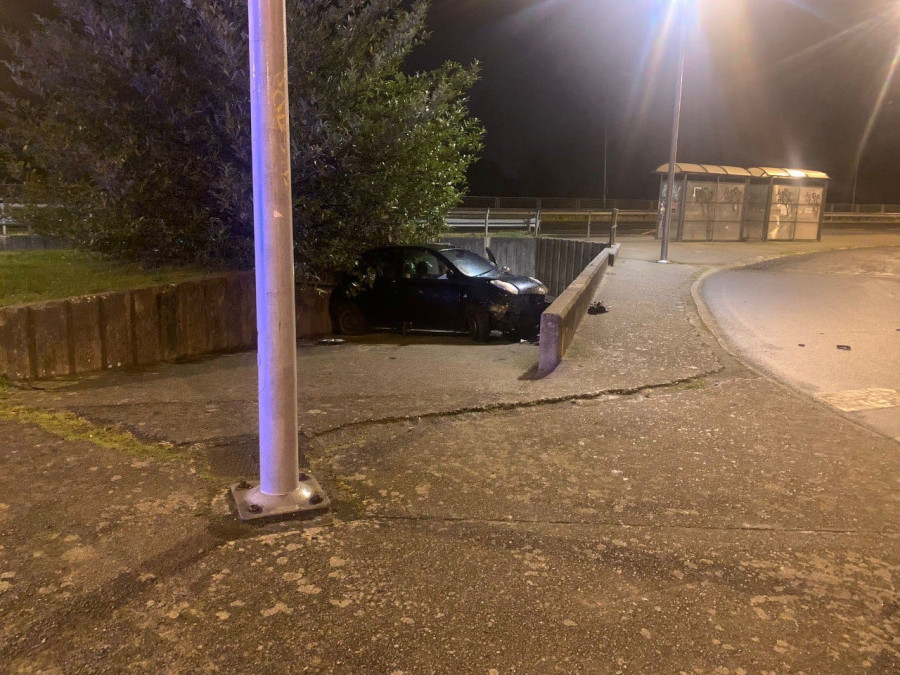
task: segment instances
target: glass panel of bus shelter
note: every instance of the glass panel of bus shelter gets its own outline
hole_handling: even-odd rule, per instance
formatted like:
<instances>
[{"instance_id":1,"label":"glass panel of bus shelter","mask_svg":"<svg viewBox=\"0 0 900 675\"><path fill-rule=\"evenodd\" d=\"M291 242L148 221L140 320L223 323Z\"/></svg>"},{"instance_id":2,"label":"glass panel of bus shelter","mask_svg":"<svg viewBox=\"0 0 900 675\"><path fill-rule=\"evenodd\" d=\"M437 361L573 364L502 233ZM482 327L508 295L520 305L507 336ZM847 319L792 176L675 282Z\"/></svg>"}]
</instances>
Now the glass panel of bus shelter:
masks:
<instances>
[{"instance_id":1,"label":"glass panel of bus shelter","mask_svg":"<svg viewBox=\"0 0 900 675\"><path fill-rule=\"evenodd\" d=\"M745 188L745 184L722 182L717 185L716 202L717 202L716 215L716 220L738 221L742 218Z\"/></svg>"},{"instance_id":2,"label":"glass panel of bus shelter","mask_svg":"<svg viewBox=\"0 0 900 675\"><path fill-rule=\"evenodd\" d=\"M813 221L818 222L822 205L824 189L820 187L802 187L799 192L799 204L797 220L807 222Z\"/></svg>"},{"instance_id":3,"label":"glass panel of bus shelter","mask_svg":"<svg viewBox=\"0 0 900 675\"><path fill-rule=\"evenodd\" d=\"M708 229L709 221L705 220L685 220L683 224L682 235L682 240L687 241L705 241L709 239Z\"/></svg>"},{"instance_id":4,"label":"glass panel of bus shelter","mask_svg":"<svg viewBox=\"0 0 900 675\"><path fill-rule=\"evenodd\" d=\"M786 240L792 239L794 235L794 227L796 223L799 198L799 187L791 185L774 185L772 200L769 215L769 239Z\"/></svg>"},{"instance_id":5,"label":"glass panel of bus shelter","mask_svg":"<svg viewBox=\"0 0 900 675\"><path fill-rule=\"evenodd\" d=\"M741 221L717 221L713 225L712 239L716 241L738 241L741 236Z\"/></svg>"},{"instance_id":6,"label":"glass panel of bus shelter","mask_svg":"<svg viewBox=\"0 0 900 675\"><path fill-rule=\"evenodd\" d=\"M716 184L706 181L688 181L687 187L682 235L682 240L709 240L709 233L716 210Z\"/></svg>"},{"instance_id":7,"label":"glass panel of bus shelter","mask_svg":"<svg viewBox=\"0 0 900 675\"><path fill-rule=\"evenodd\" d=\"M766 206L769 188L768 184L750 184L747 189L747 193L746 208L744 214L744 236L749 240L762 240L766 215Z\"/></svg>"},{"instance_id":8,"label":"glass panel of bus shelter","mask_svg":"<svg viewBox=\"0 0 900 675\"><path fill-rule=\"evenodd\" d=\"M800 196L798 208L797 223L793 239L804 240L815 240L818 236L821 211L824 192L824 187L802 187L799 192Z\"/></svg>"},{"instance_id":9,"label":"glass panel of bus shelter","mask_svg":"<svg viewBox=\"0 0 900 675\"><path fill-rule=\"evenodd\" d=\"M674 238L678 223L680 219L680 212L682 201L683 186L681 182L676 181L674 191L674 202L670 228L670 237ZM667 192L667 182L663 181L661 185L657 217L657 235L661 237L666 205Z\"/></svg>"},{"instance_id":10,"label":"glass panel of bus shelter","mask_svg":"<svg viewBox=\"0 0 900 675\"><path fill-rule=\"evenodd\" d=\"M717 183L715 216L712 231L712 240L720 240L734 241L740 239L745 185L740 183L726 182Z\"/></svg>"},{"instance_id":11,"label":"glass panel of bus shelter","mask_svg":"<svg viewBox=\"0 0 900 675\"><path fill-rule=\"evenodd\" d=\"M745 220L743 222L744 238L753 241L759 241L763 239L764 225L764 220Z\"/></svg>"}]
</instances>

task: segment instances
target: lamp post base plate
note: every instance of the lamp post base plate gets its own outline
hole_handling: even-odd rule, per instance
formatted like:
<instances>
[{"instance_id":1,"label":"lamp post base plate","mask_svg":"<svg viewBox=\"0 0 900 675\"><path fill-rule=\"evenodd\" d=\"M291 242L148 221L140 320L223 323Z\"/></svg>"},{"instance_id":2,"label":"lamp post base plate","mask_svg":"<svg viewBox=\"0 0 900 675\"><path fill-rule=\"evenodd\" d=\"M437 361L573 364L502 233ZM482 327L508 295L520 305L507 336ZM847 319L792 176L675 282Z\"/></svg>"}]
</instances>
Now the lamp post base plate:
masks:
<instances>
[{"instance_id":1,"label":"lamp post base plate","mask_svg":"<svg viewBox=\"0 0 900 675\"><path fill-rule=\"evenodd\" d=\"M238 518L243 521L248 521L268 518L296 516L308 517L322 514L330 508L330 500L315 479L310 474L305 474L297 489L286 494L270 495L262 492L258 483L241 482L231 486L230 491L237 509Z\"/></svg>"}]
</instances>

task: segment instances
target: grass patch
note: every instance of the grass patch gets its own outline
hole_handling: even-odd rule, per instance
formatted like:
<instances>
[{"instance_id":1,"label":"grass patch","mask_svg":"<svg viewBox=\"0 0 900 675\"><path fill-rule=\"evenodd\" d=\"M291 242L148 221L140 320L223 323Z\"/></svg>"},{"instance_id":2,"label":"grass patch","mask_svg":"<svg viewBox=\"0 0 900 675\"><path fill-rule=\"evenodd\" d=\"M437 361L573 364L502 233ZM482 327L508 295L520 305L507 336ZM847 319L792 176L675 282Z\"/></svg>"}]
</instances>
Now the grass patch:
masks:
<instances>
[{"instance_id":1,"label":"grass patch","mask_svg":"<svg viewBox=\"0 0 900 675\"><path fill-rule=\"evenodd\" d=\"M137 264L115 261L94 254L73 250L37 250L20 252L0 252L0 306L3 306L105 292L141 288L177 282L209 275L215 271L197 266L169 267L146 269Z\"/></svg>"},{"instance_id":2,"label":"grass patch","mask_svg":"<svg viewBox=\"0 0 900 675\"><path fill-rule=\"evenodd\" d=\"M38 409L12 404L9 398L13 388L0 378L0 420L35 425L51 434L68 441L86 441L106 449L114 450L138 457L163 460L183 458L185 457L173 449L172 443L148 443L142 441L123 428L111 425L103 426L95 424L68 411L55 411Z\"/></svg>"},{"instance_id":3,"label":"grass patch","mask_svg":"<svg viewBox=\"0 0 900 675\"><path fill-rule=\"evenodd\" d=\"M183 458L180 454L174 451L170 443L144 443L125 430L115 426L102 426L96 425L68 411L48 411L17 406L7 407L0 403L0 420L36 425L51 434L68 441L85 441L106 449L122 452L136 457L163 460Z\"/></svg>"}]
</instances>

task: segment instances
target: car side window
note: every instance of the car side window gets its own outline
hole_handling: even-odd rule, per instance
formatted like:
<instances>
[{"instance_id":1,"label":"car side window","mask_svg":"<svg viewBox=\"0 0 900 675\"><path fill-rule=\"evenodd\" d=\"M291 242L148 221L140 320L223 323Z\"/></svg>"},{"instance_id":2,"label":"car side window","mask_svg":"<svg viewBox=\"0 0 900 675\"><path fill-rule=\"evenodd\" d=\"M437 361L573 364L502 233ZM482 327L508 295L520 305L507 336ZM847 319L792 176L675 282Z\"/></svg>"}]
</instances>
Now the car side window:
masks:
<instances>
[{"instance_id":1,"label":"car side window","mask_svg":"<svg viewBox=\"0 0 900 675\"><path fill-rule=\"evenodd\" d=\"M377 280L383 280L392 281L397 278L396 252L392 251L380 251L369 254L363 261L365 268L373 271Z\"/></svg>"},{"instance_id":2,"label":"car side window","mask_svg":"<svg viewBox=\"0 0 900 675\"><path fill-rule=\"evenodd\" d=\"M446 278L447 268L447 264L431 251L424 250L406 249L404 252L401 268L401 276L406 279L433 279Z\"/></svg>"}]
</instances>

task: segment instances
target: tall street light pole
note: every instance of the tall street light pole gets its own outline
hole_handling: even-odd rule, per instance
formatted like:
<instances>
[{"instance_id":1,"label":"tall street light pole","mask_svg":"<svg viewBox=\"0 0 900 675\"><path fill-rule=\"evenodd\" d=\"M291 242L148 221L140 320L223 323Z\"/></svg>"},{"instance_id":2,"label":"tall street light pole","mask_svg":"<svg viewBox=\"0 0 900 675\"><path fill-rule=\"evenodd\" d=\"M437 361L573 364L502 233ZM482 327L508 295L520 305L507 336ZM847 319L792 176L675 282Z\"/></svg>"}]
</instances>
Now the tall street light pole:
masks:
<instances>
[{"instance_id":1,"label":"tall street light pole","mask_svg":"<svg viewBox=\"0 0 900 675\"><path fill-rule=\"evenodd\" d=\"M686 0L672 0L679 4L679 51L677 80L670 153L667 182L665 211L663 221L661 251L659 263L668 263L668 248L671 220L674 209L675 170L677 159L678 139L679 135L687 41L686 18Z\"/></svg>"},{"instance_id":2,"label":"tall street light pole","mask_svg":"<svg viewBox=\"0 0 900 675\"><path fill-rule=\"evenodd\" d=\"M248 0L253 190L258 359L260 482L254 485L244 481L233 486L231 491L241 520L247 520L322 510L328 506L329 501L311 475L299 473L295 293L289 131L285 0Z\"/></svg>"}]
</instances>

